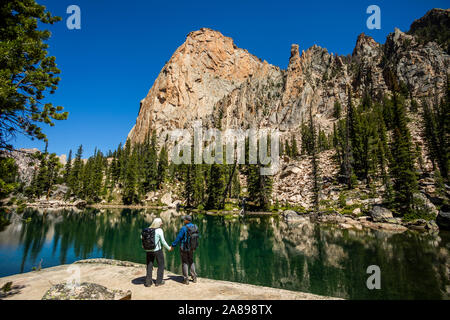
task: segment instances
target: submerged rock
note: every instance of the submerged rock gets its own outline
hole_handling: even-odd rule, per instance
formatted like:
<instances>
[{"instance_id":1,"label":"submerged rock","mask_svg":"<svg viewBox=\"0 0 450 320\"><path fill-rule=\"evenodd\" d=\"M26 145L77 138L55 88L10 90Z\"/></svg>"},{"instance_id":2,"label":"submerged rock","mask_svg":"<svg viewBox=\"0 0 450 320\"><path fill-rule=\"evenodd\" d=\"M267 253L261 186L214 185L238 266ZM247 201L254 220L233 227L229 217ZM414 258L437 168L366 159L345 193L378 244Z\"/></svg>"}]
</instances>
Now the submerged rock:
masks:
<instances>
[{"instance_id":1,"label":"submerged rock","mask_svg":"<svg viewBox=\"0 0 450 320\"><path fill-rule=\"evenodd\" d=\"M56 284L47 291L43 296L42 300L131 300L131 291L115 290L111 290L101 285L93 283L84 282L77 286L69 286L65 283Z\"/></svg>"}]
</instances>

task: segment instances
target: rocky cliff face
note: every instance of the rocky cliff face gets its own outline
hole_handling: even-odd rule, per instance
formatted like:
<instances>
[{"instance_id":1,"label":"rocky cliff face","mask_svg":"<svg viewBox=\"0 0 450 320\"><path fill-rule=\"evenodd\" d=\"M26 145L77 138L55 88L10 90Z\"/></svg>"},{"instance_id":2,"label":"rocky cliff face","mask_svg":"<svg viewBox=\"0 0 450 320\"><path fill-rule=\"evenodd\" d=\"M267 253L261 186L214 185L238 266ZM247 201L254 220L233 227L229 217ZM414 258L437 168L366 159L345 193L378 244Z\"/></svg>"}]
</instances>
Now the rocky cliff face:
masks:
<instances>
[{"instance_id":1,"label":"rocky cliff face","mask_svg":"<svg viewBox=\"0 0 450 320\"><path fill-rule=\"evenodd\" d=\"M422 18L418 19L412 23L411 27L408 33L414 35L420 42L424 43L428 42L433 41L437 43L450 55L450 10L433 9L428 12Z\"/></svg>"},{"instance_id":2,"label":"rocky cliff face","mask_svg":"<svg viewBox=\"0 0 450 320\"><path fill-rule=\"evenodd\" d=\"M235 89L248 79L252 78L256 80L265 78L271 73L279 69L262 61L245 50L236 47L232 39L224 36L219 32L203 28L201 30L189 33L186 40L176 51L164 67L149 92L146 98L141 101L139 114L136 124L127 137L134 143L143 141L151 128L159 132L165 129L169 129L189 127L193 120L205 118L213 113L213 108L216 102Z\"/></svg>"},{"instance_id":3,"label":"rocky cliff face","mask_svg":"<svg viewBox=\"0 0 450 320\"><path fill-rule=\"evenodd\" d=\"M33 174L38 167L38 161L33 158L33 154L40 151L35 148L33 149L23 149L12 151L4 151L0 153L0 155L13 158L17 167L19 181L23 182L26 186L30 185L33 178Z\"/></svg>"},{"instance_id":4,"label":"rocky cliff face","mask_svg":"<svg viewBox=\"0 0 450 320\"><path fill-rule=\"evenodd\" d=\"M450 71L450 57L439 43L427 40L413 32L408 34L397 29L387 37L385 44L380 44L362 33L358 38L352 55L346 57L333 54L322 48L314 46L300 53L298 45L292 44L288 70L282 70L261 60L242 49L237 48L231 39L216 31L208 29L202 29L188 34L184 44L180 46L162 70L145 99L141 101L139 116L128 137L132 143L142 142L150 130L162 131L177 128L191 128L193 120L202 119L204 124L221 128L238 127L245 129L250 126L279 128L282 132L296 131L311 108L317 122L325 129L330 129L336 119L332 116L335 100L346 106L350 87L356 104L367 92L373 97L381 99L383 95L389 94L392 85L388 74L394 74L397 80L405 84L412 93L412 97L419 100L431 99L442 94L447 75ZM433 9L419 22L413 23L412 29L417 30L427 22L438 20L440 25L448 25L450 9Z\"/></svg>"}]
</instances>

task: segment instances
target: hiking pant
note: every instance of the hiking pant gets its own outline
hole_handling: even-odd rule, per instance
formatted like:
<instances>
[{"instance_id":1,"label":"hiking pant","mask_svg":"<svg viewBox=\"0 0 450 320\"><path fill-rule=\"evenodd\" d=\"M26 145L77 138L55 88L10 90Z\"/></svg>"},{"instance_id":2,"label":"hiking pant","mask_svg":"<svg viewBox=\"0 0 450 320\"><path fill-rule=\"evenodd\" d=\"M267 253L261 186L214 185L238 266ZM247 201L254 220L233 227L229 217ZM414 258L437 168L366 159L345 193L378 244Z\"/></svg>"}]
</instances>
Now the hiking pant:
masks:
<instances>
[{"instance_id":1,"label":"hiking pant","mask_svg":"<svg viewBox=\"0 0 450 320\"><path fill-rule=\"evenodd\" d=\"M154 252L147 252L146 258L147 266L147 270L146 279L145 281L147 285L151 285L152 283L152 275L153 267L155 259L156 258L158 266L157 273L157 278L156 283L159 284L161 283L163 279L164 269L164 255L162 249Z\"/></svg>"},{"instance_id":2,"label":"hiking pant","mask_svg":"<svg viewBox=\"0 0 450 320\"><path fill-rule=\"evenodd\" d=\"M191 276L194 278L198 277L197 276L194 263L193 258L194 251L190 250L191 251L184 251L180 249L180 253L182 264L182 269L183 275L185 279L188 279L188 270L190 269Z\"/></svg>"}]
</instances>

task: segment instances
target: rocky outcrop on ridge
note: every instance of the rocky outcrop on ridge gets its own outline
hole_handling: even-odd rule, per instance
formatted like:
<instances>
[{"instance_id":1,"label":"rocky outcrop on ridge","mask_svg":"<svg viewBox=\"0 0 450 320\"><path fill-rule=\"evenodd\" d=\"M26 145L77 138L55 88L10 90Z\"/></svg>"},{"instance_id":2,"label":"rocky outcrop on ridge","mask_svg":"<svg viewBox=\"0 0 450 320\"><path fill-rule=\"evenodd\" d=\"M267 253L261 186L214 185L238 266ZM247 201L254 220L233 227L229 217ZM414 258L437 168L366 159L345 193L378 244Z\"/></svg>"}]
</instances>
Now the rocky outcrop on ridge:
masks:
<instances>
[{"instance_id":1,"label":"rocky outcrop on ridge","mask_svg":"<svg viewBox=\"0 0 450 320\"><path fill-rule=\"evenodd\" d=\"M226 95L238 87L248 78L260 79L278 68L260 60L246 51L237 47L231 38L223 36L220 32L205 28L189 33L185 41L176 51L164 67L150 90L146 98L141 101L139 114L136 124L127 137L133 142L142 142L148 134L150 129L160 132L164 129L183 128L190 125L192 121L203 118L212 114L214 104Z\"/></svg>"},{"instance_id":2,"label":"rocky outcrop on ridge","mask_svg":"<svg viewBox=\"0 0 450 320\"><path fill-rule=\"evenodd\" d=\"M246 130L249 126L277 128L285 132L295 132L310 109L321 127L329 132L335 119L332 114L334 103L338 100L344 107L347 102L350 88L356 104L366 94L381 99L383 95L390 94L392 74L412 92L412 97L421 100L431 99L442 95L447 76L450 72L450 57L440 44L432 41L424 41L417 30L426 21L440 20L440 25L447 26L442 17L449 17L449 9L433 9L423 18L413 23L409 35L397 29L387 37L385 44L380 44L365 34L359 34L352 56L339 56L315 45L305 51L300 51L298 44L292 45L289 64L286 70L282 70L252 55L245 50L237 48L232 39L224 36L220 32L204 28L190 33L162 70L148 94L141 102L140 111L135 125L127 137L133 143L143 141L150 130L162 131L178 128L191 128L194 120L202 119L206 126L225 128L238 127ZM447 27L441 32L449 32Z\"/></svg>"}]
</instances>

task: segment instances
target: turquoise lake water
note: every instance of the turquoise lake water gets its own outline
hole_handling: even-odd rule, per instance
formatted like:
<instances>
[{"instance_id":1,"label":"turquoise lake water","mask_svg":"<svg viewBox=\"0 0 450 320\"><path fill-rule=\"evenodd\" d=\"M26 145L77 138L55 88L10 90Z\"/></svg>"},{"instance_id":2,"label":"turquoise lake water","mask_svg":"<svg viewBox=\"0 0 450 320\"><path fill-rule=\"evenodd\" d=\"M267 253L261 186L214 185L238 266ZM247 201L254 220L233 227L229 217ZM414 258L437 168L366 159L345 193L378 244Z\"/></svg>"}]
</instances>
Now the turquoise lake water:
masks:
<instances>
[{"instance_id":1,"label":"turquoise lake water","mask_svg":"<svg viewBox=\"0 0 450 320\"><path fill-rule=\"evenodd\" d=\"M345 230L311 223L303 223L299 225L286 224L282 219L268 217L228 220L224 218L198 214L193 217L201 233L200 245L194 257L200 277L240 282L352 299L449 299L449 270L450 234L442 232L437 235L422 234L408 231L402 234L392 234L376 231ZM30 271L40 265L44 268L69 263L82 259L101 257L145 263L145 254L141 248L140 231L149 225L154 218L159 216L165 221L164 230L168 243L174 240L182 223L179 214L174 211L156 212L148 210L105 210L89 209L79 212L69 210L47 211L29 209L21 216L11 215L12 223L0 232L0 277ZM365 284L369 275L366 271L369 265L378 265L381 271L381 290L369 290ZM176 273L182 273L178 249L170 253L165 251L166 269ZM31 222L24 222L25 218L31 218Z\"/></svg>"}]
</instances>

